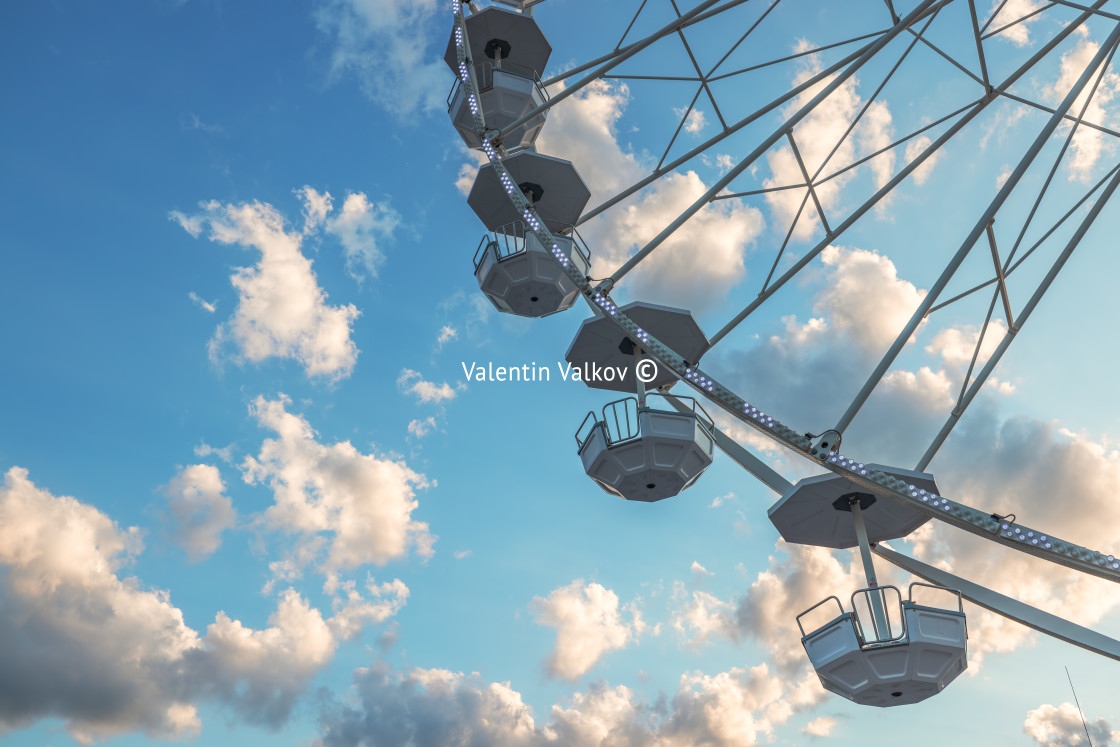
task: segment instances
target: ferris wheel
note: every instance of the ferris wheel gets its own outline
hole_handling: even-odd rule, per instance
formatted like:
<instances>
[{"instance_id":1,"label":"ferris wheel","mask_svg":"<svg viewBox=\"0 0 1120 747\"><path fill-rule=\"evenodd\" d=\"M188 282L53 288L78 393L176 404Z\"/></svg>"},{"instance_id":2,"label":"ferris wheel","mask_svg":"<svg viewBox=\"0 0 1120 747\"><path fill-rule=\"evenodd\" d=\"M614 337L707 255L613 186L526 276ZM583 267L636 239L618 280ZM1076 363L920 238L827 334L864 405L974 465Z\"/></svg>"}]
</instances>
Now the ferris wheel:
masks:
<instances>
[{"instance_id":1,"label":"ferris wheel","mask_svg":"<svg viewBox=\"0 0 1120 747\"><path fill-rule=\"evenodd\" d=\"M580 324L565 357L589 386L628 395L588 414L576 432L577 452L589 477L608 493L632 501L658 501L678 494L700 479L719 449L780 496L767 514L785 541L831 548L859 548L868 586L854 591L837 590L796 618L807 655L825 688L859 704L885 707L919 702L940 692L967 667L967 631L963 600L1085 649L1120 661L1120 642L880 545L906 536L931 519L1076 571L1120 583L1120 557L1086 548L1005 516L977 510L942 495L928 466L1120 185L1120 161L1082 189L1056 189L1055 176L1089 137L1115 145L1120 134L1094 116L1093 102L1120 43L1120 9L1108 1L995 2L986 15L975 0L887 0L852 4L835 40L741 63L743 49L773 50L763 42L780 12L804 12L798 0L664 0L672 15L655 16L656 0L641 0L615 48L585 63L546 78L552 46L532 12L539 0L500 0L485 7L453 0L453 29L444 58L457 78L448 100L449 115L467 146L486 154L467 201L487 228L473 258L479 288L499 311L531 318L561 313L583 298L594 314ZM767 391L734 392L702 366L703 357L918 171L929 168L945 147L995 105L1011 105L1044 115L988 203L959 205L969 223L928 291L836 423L815 434L793 429L760 407ZM721 200L779 195L787 196L788 229L759 292L715 334L705 334L689 311L644 301L618 305L611 294L695 215ZM978 293L989 299L961 391L943 425L912 468L863 462L841 451L843 436L925 318ZM651 172L588 209L592 191L571 162L536 151L551 109L600 80L686 83L695 91ZM688 164L717 152L716 147L737 152L706 191L603 278L591 279L593 251L578 230ZM917 50L940 59L956 77L957 103L946 111L926 111L908 133L855 154L843 150L886 86L913 72L906 63ZM717 427L705 407L719 409L827 473L792 484ZM851 114L837 141L811 141L802 127L857 75L882 81ZM729 81L793 60L820 57L832 55L768 97L727 96ZM1088 35L1088 23L1105 32L1084 59L1061 56L1065 84L1049 103L1018 84L1057 59L1074 35ZM1039 17L1061 14L1051 37L1014 55L993 53L1001 35L1022 34ZM701 103L718 118L718 133L689 149L681 137ZM874 554L924 580L903 591L877 583ZM860 200L841 205L825 196L883 159ZM756 165L777 148L795 172L793 181L757 180ZM988 261L986 277L946 299L963 264L978 256ZM701 35L726 41L705 65L689 43ZM1025 294L1009 292L1009 281L1028 262L1037 277ZM667 43L680 44L684 69L666 72L661 51ZM957 17L956 37L931 33L939 17ZM1011 241L997 237L996 221L1011 226ZM677 394L682 382L696 397Z\"/></svg>"}]
</instances>

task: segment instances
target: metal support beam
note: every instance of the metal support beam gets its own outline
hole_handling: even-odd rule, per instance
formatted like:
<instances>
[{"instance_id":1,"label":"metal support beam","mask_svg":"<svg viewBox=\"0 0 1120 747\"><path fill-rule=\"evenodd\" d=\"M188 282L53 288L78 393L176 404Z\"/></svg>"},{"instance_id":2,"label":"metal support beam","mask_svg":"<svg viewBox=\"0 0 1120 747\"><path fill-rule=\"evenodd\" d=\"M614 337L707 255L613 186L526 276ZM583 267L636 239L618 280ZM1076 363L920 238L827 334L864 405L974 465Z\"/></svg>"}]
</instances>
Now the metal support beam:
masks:
<instances>
[{"instance_id":1,"label":"metal support beam","mask_svg":"<svg viewBox=\"0 0 1120 747\"><path fill-rule=\"evenodd\" d=\"M984 50L977 15L975 4L975 0L968 0L976 47L984 84L987 89L991 89Z\"/></svg>"},{"instance_id":2,"label":"metal support beam","mask_svg":"<svg viewBox=\"0 0 1120 747\"><path fill-rule=\"evenodd\" d=\"M1003 268L1000 261L992 224L990 223L985 230L990 248L998 283L999 294L1002 299L1006 319L1009 328L1014 327L1015 325L1005 280L1005 276Z\"/></svg>"},{"instance_id":3,"label":"metal support beam","mask_svg":"<svg viewBox=\"0 0 1120 747\"><path fill-rule=\"evenodd\" d=\"M810 176L805 165L795 141L792 131L787 131L787 138L799 168L805 181L809 194L812 198L817 213L825 232L826 237L831 239L834 235L827 221L823 206L819 199ZM824 163L820 168L824 169Z\"/></svg>"},{"instance_id":4,"label":"metal support beam","mask_svg":"<svg viewBox=\"0 0 1120 747\"><path fill-rule=\"evenodd\" d=\"M568 78L583 72L600 64L614 59L621 55L629 53L639 44L655 41L671 34L679 27L684 28L707 19L731 8L750 0L730 0L726 4L694 17L690 10L688 22L682 24L675 22L670 24L644 39L622 48L618 48L599 57L558 74L542 82L542 86L547 88Z\"/></svg>"},{"instance_id":5,"label":"metal support beam","mask_svg":"<svg viewBox=\"0 0 1120 747\"><path fill-rule=\"evenodd\" d=\"M996 614L1047 635L1120 662L1120 642L1089 629L1006 596L897 552L880 543L873 549L876 554L898 567L935 585L960 591L963 598Z\"/></svg>"},{"instance_id":6,"label":"metal support beam","mask_svg":"<svg viewBox=\"0 0 1120 747\"><path fill-rule=\"evenodd\" d=\"M861 558L868 586L873 591L868 595L871 604L877 636L879 640L890 637L881 593L878 589L878 584L865 525L860 504L860 500L857 496L854 500L849 500L856 535L859 546Z\"/></svg>"}]
</instances>

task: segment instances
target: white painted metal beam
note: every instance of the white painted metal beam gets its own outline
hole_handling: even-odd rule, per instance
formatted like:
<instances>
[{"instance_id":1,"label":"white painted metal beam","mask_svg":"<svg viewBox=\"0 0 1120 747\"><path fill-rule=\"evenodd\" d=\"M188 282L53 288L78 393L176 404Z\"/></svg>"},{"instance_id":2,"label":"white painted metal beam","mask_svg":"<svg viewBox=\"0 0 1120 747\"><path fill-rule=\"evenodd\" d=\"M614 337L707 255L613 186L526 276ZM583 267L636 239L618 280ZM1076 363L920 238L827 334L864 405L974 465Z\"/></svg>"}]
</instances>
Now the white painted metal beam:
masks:
<instances>
[{"instance_id":1,"label":"white painted metal beam","mask_svg":"<svg viewBox=\"0 0 1120 747\"><path fill-rule=\"evenodd\" d=\"M895 565L929 582L946 588L959 590L964 598L983 608L1050 636L1120 662L1120 642L1107 636L1011 598L895 551L879 543L873 548L873 552Z\"/></svg>"}]
</instances>

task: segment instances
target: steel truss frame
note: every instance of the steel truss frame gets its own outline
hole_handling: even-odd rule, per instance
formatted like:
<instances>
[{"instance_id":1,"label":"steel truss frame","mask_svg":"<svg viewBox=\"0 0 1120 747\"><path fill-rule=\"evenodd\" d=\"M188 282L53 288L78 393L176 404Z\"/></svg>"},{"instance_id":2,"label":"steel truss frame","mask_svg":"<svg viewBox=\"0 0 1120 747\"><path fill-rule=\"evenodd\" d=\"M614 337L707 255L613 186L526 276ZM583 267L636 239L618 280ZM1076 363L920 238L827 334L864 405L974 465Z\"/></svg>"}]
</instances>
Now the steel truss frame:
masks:
<instances>
[{"instance_id":1,"label":"steel truss frame","mask_svg":"<svg viewBox=\"0 0 1120 747\"><path fill-rule=\"evenodd\" d=\"M1036 13L1059 5L1080 10L1080 14L1002 81L990 82L983 42L1027 18L988 31L1005 3L998 5L981 25L973 0L921 0L909 13L899 18L890 0L884 0L892 22L886 29L805 52L864 42L839 61L735 123L728 124L720 113L721 132L666 164L672 141L652 173L582 216L581 225L818 84L825 85L668 226L606 279L595 284L568 265L564 268L587 302L630 336L647 340L643 347L660 364L731 415L803 457L859 485L965 531L1072 569L1120 583L1120 559L938 496L921 496L903 482L833 451L817 450L814 440L776 420L676 354L621 312L609 295L612 288L691 217L716 200L785 189L805 189L802 210L810 198L826 235L776 279L772 278L789 240L788 234L759 295L710 339L714 346L993 102L1007 99L1050 113L1048 120L835 427L840 434L849 425L924 317L989 286L995 286L987 315L959 396L947 421L916 466L924 470L1120 184L1120 163L1087 191L1043 236L1016 259L1017 253L1075 133L1083 126L1119 138L1120 134L1083 117L1120 43L1120 17L1100 10L1108 0L1097 0L1090 5L1054 0ZM918 43L934 50L983 86L982 96L851 165L824 176L825 166L902 63ZM487 157L506 186L510 200L545 247L555 242L525 197L514 187L502 163L501 136L596 80L608 78L615 67L662 38L675 34L688 49L684 30L748 0L706 0L684 14L672 0L677 19L643 39L621 46L646 4L645 0L613 52L544 82L548 86L595 67L593 71L529 114L499 131L487 129L481 110L475 107L475 123ZM821 166L811 175L797 148L795 126L834 91L903 33L912 40ZM1091 17L1115 22L1108 37L1062 102L1053 108L1010 92L1011 87ZM877 191L836 224L829 223L815 190L822 184L923 133L948 122L946 129ZM1054 132L1066 121L1073 125L1011 249L1002 259L992 226L1000 210ZM1025 305L1014 313L1005 279L1096 194L1095 199ZM923 35L940 11L954 2L968 2L980 76L974 74ZM804 180L800 183L746 192L725 192L732 182L769 149L783 140L792 148ZM939 297L964 260L982 242L993 261L993 278L937 305ZM716 439L720 447L774 490L788 482L721 432ZM473 102L477 103L473 69L466 57L466 29L460 1L454 1L460 79ZM1001 302L1008 332L977 374L972 375L997 302ZM700 84L692 105L703 91L717 107L709 83L730 52L705 74L689 50L696 77L682 78ZM777 0L731 49L741 44L781 0ZM1092 83L1079 111L1071 113L1074 103ZM682 114L678 134L692 107ZM1074 638L1063 638L1102 653Z\"/></svg>"}]
</instances>

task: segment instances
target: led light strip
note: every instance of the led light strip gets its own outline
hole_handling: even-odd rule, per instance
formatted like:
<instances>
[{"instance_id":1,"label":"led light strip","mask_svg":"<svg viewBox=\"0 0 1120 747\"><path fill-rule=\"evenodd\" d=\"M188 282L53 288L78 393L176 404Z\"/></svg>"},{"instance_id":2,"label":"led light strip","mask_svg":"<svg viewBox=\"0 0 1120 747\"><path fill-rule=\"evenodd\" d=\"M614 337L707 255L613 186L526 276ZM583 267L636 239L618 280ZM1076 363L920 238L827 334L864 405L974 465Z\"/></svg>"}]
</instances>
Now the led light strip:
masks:
<instances>
[{"instance_id":1,"label":"led light strip","mask_svg":"<svg viewBox=\"0 0 1120 747\"><path fill-rule=\"evenodd\" d=\"M1043 559L1120 583L1120 561L1113 556L1064 541L1019 524L998 520L991 515L937 495L918 490L904 481L868 467L836 452L820 458L810 454L810 439L776 420L740 397L645 331L619 310L603 286L593 287L562 254L553 236L515 183L502 162L504 155L488 141L484 118L479 106L471 61L467 57L468 42L461 0L452 0L454 10L456 50L460 79L466 92L482 147L515 208L525 219L532 233L560 259L566 274L577 285L588 302L599 309L632 339L638 339L657 362L735 417L813 462L864 487L948 524Z\"/></svg>"}]
</instances>

